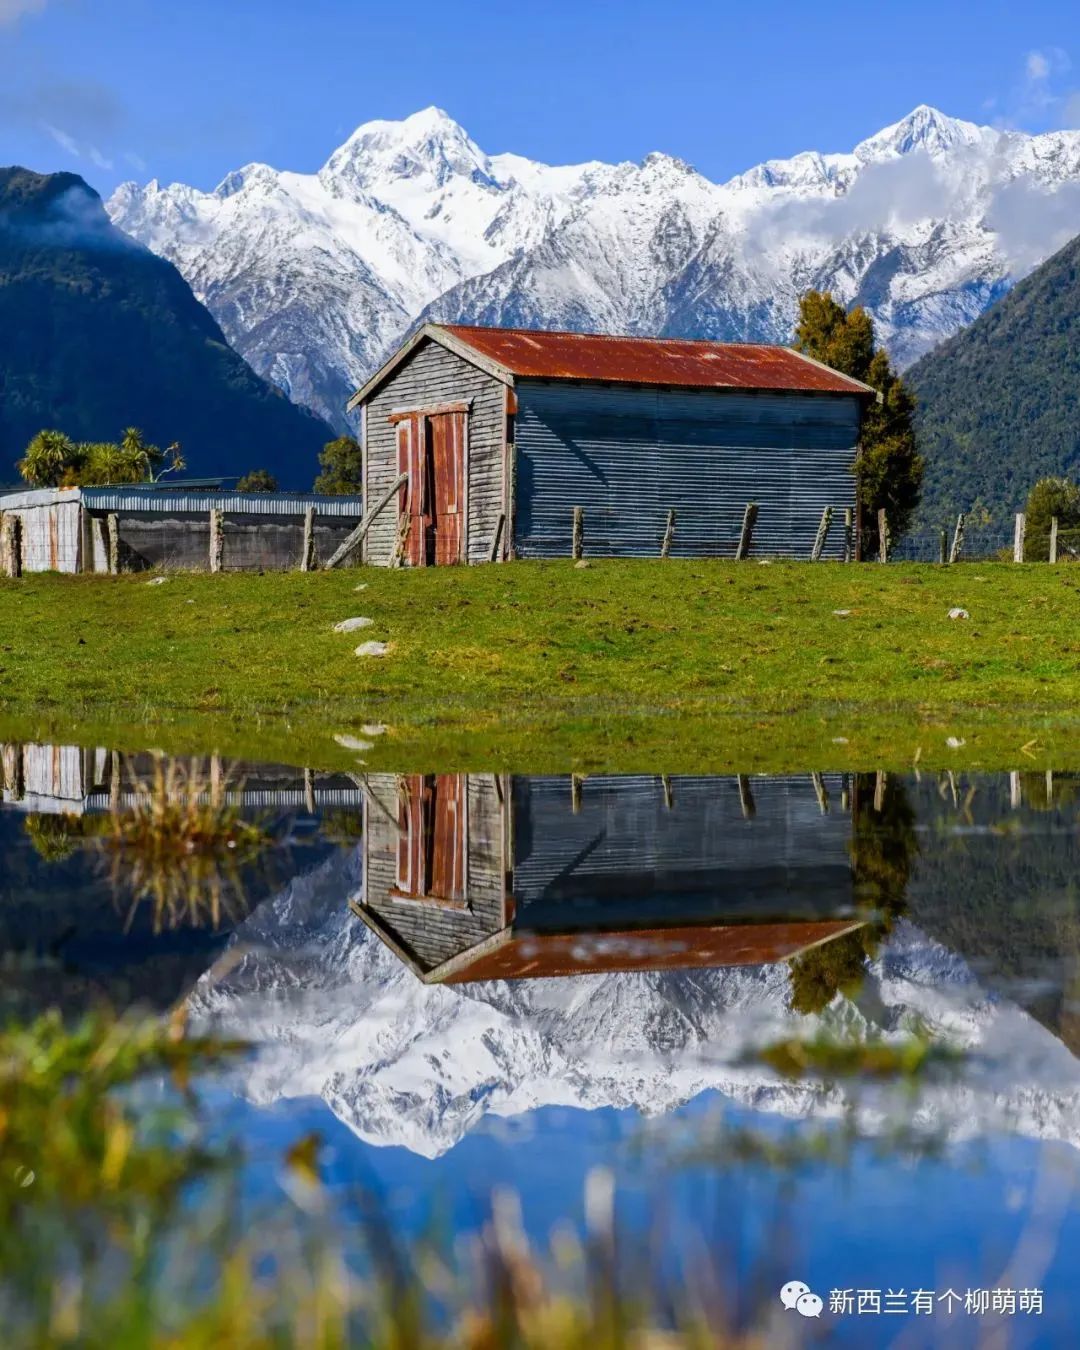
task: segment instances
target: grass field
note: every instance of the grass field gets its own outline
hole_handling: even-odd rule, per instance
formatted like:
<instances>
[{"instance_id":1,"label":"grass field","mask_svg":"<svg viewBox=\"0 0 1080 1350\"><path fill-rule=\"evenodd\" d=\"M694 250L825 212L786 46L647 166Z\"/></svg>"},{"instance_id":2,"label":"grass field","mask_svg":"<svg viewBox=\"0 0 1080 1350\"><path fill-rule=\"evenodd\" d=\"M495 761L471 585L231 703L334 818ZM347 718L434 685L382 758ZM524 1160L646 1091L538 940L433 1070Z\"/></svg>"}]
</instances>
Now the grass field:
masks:
<instances>
[{"instance_id":1,"label":"grass field","mask_svg":"<svg viewBox=\"0 0 1080 1350\"><path fill-rule=\"evenodd\" d=\"M1080 568L1001 564L857 566L695 561L597 561L580 570L568 562L422 571L348 570L328 574L194 575L96 577L36 576L0 583L0 715L8 735L96 734L105 739L223 750L330 766L350 757L334 738L378 722L391 727L370 755L408 767L653 768L665 771L831 764L836 767L957 763L1080 762ZM374 625L354 633L334 633L337 620L367 615ZM384 657L357 657L353 649L367 639L390 644ZM954 605L969 610L970 620L947 618Z\"/></svg>"}]
</instances>

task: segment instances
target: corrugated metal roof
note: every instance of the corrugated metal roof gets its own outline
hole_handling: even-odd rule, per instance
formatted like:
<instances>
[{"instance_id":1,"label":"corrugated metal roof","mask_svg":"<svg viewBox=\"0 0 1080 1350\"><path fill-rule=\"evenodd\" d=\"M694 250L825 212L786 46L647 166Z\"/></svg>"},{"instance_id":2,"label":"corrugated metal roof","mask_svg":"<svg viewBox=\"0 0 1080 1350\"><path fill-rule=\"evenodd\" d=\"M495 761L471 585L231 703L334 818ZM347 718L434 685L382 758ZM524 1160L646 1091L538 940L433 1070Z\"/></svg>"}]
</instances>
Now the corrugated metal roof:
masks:
<instances>
[{"instance_id":1,"label":"corrugated metal roof","mask_svg":"<svg viewBox=\"0 0 1080 1350\"><path fill-rule=\"evenodd\" d=\"M506 943L479 951L474 960L456 964L445 976L437 969L427 977L433 982L462 983L500 979L542 978L622 971L674 970L768 964L781 961L862 927L862 920L832 920L562 934L514 933Z\"/></svg>"},{"instance_id":2,"label":"corrugated metal roof","mask_svg":"<svg viewBox=\"0 0 1080 1350\"><path fill-rule=\"evenodd\" d=\"M601 381L686 387L759 389L874 395L873 389L789 348L776 345L602 335L447 324L436 326L517 377Z\"/></svg>"},{"instance_id":3,"label":"corrugated metal roof","mask_svg":"<svg viewBox=\"0 0 1080 1350\"><path fill-rule=\"evenodd\" d=\"M318 516L356 518L362 516L362 499L358 496L330 496L284 493L250 493L207 491L184 492L173 490L146 491L142 486L134 490L127 486L119 485L114 487L83 488L81 492L84 505L92 511L123 512L152 512L175 515L194 514L203 515L214 509L233 514L281 516L302 515L308 507L314 507Z\"/></svg>"}]
</instances>

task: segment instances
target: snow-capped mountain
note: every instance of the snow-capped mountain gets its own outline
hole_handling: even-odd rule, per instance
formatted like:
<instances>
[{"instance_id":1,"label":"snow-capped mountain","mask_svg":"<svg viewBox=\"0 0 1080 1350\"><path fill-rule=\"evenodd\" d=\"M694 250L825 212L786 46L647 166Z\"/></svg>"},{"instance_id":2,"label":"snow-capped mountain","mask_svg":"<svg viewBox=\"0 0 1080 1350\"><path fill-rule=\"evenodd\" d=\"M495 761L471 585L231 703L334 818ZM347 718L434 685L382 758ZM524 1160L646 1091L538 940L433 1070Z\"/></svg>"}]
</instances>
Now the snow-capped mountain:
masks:
<instances>
[{"instance_id":1,"label":"snow-capped mountain","mask_svg":"<svg viewBox=\"0 0 1080 1350\"><path fill-rule=\"evenodd\" d=\"M365 123L311 176L254 164L233 172L211 193L176 184L121 185L107 205L113 222L176 264L254 368L339 426L346 398L418 317L730 339L790 340L798 295L812 285L868 307L897 360L904 365L970 321L1019 278L1080 230L1080 132L1023 133L982 127L922 107L843 154L804 153L763 163L719 185L676 158L652 153L641 164L548 166L511 154L487 156L447 114L432 107L403 120Z\"/></svg>"},{"instance_id":2,"label":"snow-capped mountain","mask_svg":"<svg viewBox=\"0 0 1080 1350\"><path fill-rule=\"evenodd\" d=\"M258 1052L238 1070L237 1088L257 1104L320 1095L340 1119L369 1144L402 1146L429 1158L448 1151L488 1114L510 1118L542 1106L631 1107L656 1117L709 1090L757 1110L794 1117L838 1118L852 1104L868 1130L882 1125L882 1097L812 1082L788 1083L745 1057L746 1047L794 1030L809 1036L822 1021L861 1034L872 1027L863 1008L839 996L819 1019L791 1014L788 966L600 975L454 986L422 984L346 907L360 880L356 853L335 856L261 907L234 935L238 961L223 978L205 975L187 1001L195 1023L254 1042ZM886 1034L918 1026L972 1052L975 1061L960 1080L926 1087L920 1096L914 1122L932 1134L960 1138L994 1127L1080 1145L1080 1065L1065 1046L1016 1005L987 996L963 961L907 923L901 924L873 970L873 1026Z\"/></svg>"}]
</instances>

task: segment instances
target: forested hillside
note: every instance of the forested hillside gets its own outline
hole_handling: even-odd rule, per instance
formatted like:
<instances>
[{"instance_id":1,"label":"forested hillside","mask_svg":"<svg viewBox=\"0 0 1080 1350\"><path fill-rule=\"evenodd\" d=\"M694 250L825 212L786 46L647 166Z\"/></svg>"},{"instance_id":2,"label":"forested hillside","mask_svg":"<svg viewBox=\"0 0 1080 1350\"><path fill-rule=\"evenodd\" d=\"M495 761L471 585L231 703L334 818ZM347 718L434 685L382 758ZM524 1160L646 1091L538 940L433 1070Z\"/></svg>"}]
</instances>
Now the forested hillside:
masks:
<instances>
[{"instance_id":1,"label":"forested hillside","mask_svg":"<svg viewBox=\"0 0 1080 1350\"><path fill-rule=\"evenodd\" d=\"M177 269L110 225L98 195L76 174L41 175L21 168L0 168L0 483L16 481L15 463L31 437L43 427L59 428L78 441L114 441L125 426L138 426L158 445L180 441L191 474L237 475L258 466L270 470L285 487L309 486L316 471L316 453L332 433L321 420L291 404L281 392L257 376L227 343L216 321L194 296Z\"/></svg>"},{"instance_id":2,"label":"forested hillside","mask_svg":"<svg viewBox=\"0 0 1080 1350\"><path fill-rule=\"evenodd\" d=\"M987 511L997 522L1023 507L1030 486L1044 475L1076 476L1080 469L1080 241L1078 237L1049 259L971 325L920 360L907 374L919 400L918 422L919 442L926 463L921 520L934 526L958 510Z\"/></svg>"}]
</instances>

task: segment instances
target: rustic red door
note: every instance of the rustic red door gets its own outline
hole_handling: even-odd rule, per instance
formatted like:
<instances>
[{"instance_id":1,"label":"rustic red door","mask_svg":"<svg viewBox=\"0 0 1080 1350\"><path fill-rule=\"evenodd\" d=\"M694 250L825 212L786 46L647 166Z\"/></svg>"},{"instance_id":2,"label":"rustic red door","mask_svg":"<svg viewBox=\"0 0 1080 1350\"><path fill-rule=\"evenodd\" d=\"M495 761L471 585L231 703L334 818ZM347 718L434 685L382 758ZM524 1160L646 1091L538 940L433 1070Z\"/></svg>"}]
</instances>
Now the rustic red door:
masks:
<instances>
[{"instance_id":1,"label":"rustic red door","mask_svg":"<svg viewBox=\"0 0 1080 1350\"><path fill-rule=\"evenodd\" d=\"M398 421L397 426L399 472L408 472L408 480L401 490L399 505L399 516L408 518L403 560L410 566L424 566L428 560L427 547L431 523L426 467L425 440L425 425L423 417L411 416Z\"/></svg>"},{"instance_id":2,"label":"rustic red door","mask_svg":"<svg viewBox=\"0 0 1080 1350\"><path fill-rule=\"evenodd\" d=\"M397 871L395 893L404 898L427 899L453 904L464 903L466 891L466 845L467 839L466 774L412 775L403 778L400 785Z\"/></svg>"},{"instance_id":3,"label":"rustic red door","mask_svg":"<svg viewBox=\"0 0 1080 1350\"><path fill-rule=\"evenodd\" d=\"M399 512L408 518L408 529L403 560L410 566L443 565L464 561L465 529L465 479L466 413L458 411L427 414L419 413L401 418L397 424L399 472L407 472L410 480L401 491Z\"/></svg>"},{"instance_id":4,"label":"rustic red door","mask_svg":"<svg viewBox=\"0 0 1080 1350\"><path fill-rule=\"evenodd\" d=\"M433 494L434 560L439 566L463 562L464 550L465 436L465 414L457 412L439 414L428 418L428 443L432 469L430 475Z\"/></svg>"}]
</instances>

